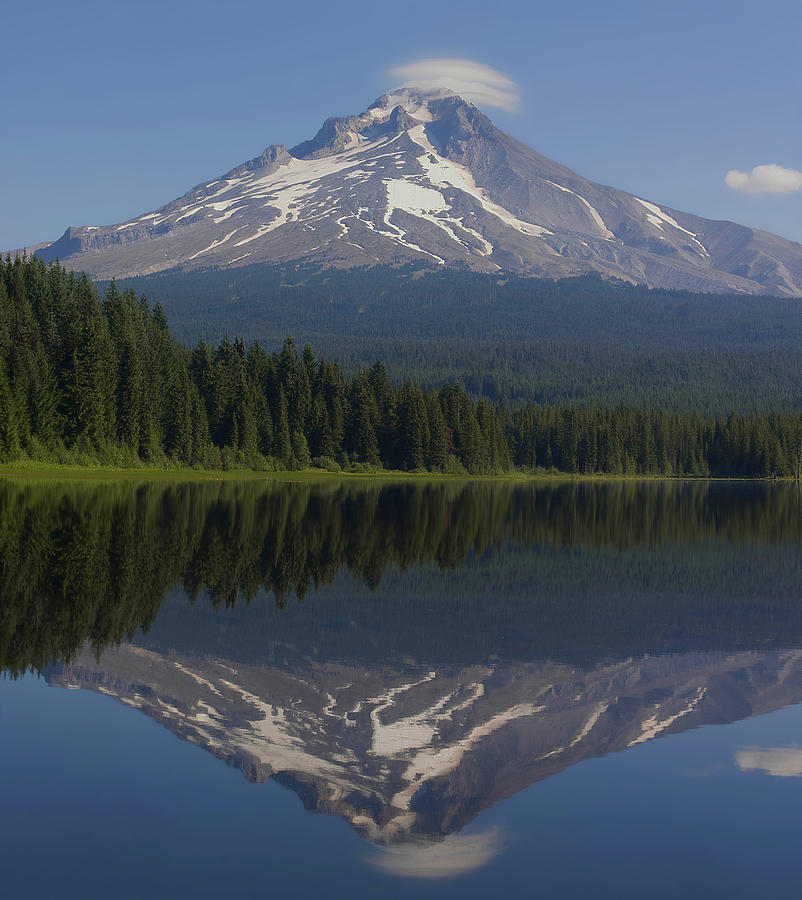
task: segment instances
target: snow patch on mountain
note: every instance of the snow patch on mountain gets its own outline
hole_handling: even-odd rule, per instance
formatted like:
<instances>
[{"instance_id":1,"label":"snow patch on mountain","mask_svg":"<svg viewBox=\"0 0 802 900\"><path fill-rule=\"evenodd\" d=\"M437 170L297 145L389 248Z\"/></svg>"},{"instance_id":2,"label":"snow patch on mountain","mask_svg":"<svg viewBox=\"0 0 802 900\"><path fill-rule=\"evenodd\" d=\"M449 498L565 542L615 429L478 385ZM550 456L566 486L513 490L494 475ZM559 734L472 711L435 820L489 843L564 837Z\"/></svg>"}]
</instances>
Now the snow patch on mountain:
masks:
<instances>
[{"instance_id":1,"label":"snow patch on mountain","mask_svg":"<svg viewBox=\"0 0 802 900\"><path fill-rule=\"evenodd\" d=\"M387 211L385 219L388 223L394 211L399 209L431 223L443 231L448 237L468 250L488 255L493 252L493 245L474 229L467 227L461 219L445 214L452 209L441 192L429 187L425 187L413 182L400 179L390 179L385 181L387 192ZM466 235L471 235L478 246L472 244L459 234L460 229Z\"/></svg>"},{"instance_id":2,"label":"snow patch on mountain","mask_svg":"<svg viewBox=\"0 0 802 900\"><path fill-rule=\"evenodd\" d=\"M702 243L698 239L697 234L681 226L677 221L667 214L657 205L637 197L632 198L648 210L647 219L658 228L662 230L664 223L669 225L688 235L697 247L698 252L709 258L709 253Z\"/></svg>"},{"instance_id":3,"label":"snow patch on mountain","mask_svg":"<svg viewBox=\"0 0 802 900\"><path fill-rule=\"evenodd\" d=\"M188 258L191 260L224 244L234 236L240 229L236 228L221 239L214 241L207 247L197 252Z\"/></svg>"},{"instance_id":4,"label":"snow patch on mountain","mask_svg":"<svg viewBox=\"0 0 802 900\"><path fill-rule=\"evenodd\" d=\"M409 137L426 152L417 159L432 183L442 187L452 187L471 195L488 212L506 224L526 235L537 237L554 234L545 228L520 220L508 210L490 200L484 191L476 185L475 181L469 170L459 164L439 155L426 133L424 126L418 126L409 130Z\"/></svg>"},{"instance_id":5,"label":"snow patch on mountain","mask_svg":"<svg viewBox=\"0 0 802 900\"><path fill-rule=\"evenodd\" d=\"M614 240L615 236L607 227L598 211L592 206L588 200L571 190L563 186L547 180L548 184L561 191L570 194L578 199L586 208L592 220L602 233L603 237L608 240Z\"/></svg>"}]
</instances>

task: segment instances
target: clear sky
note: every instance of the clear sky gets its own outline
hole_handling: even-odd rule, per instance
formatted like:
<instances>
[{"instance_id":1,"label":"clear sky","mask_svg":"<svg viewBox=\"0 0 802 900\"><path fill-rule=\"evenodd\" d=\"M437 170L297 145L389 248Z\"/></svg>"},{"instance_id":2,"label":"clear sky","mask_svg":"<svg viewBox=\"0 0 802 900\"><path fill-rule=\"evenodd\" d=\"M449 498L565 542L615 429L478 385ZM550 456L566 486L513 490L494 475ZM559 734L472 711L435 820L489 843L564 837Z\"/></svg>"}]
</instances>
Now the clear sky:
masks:
<instances>
[{"instance_id":1,"label":"clear sky","mask_svg":"<svg viewBox=\"0 0 802 900\"><path fill-rule=\"evenodd\" d=\"M674 208L763 228L802 242L802 3L798 0L672 0L578 0L565 4L535 0L407 0L393 5L371 0L328 2L172 0L44 2L7 4L2 12L3 47L0 59L3 111L0 133L0 248L14 248L58 237L68 225L113 224L158 207L276 143L290 146L313 135L326 116L358 113L397 80L388 71L423 58L461 58L491 66L516 84L520 100L516 112L483 106L496 123L535 149L589 177Z\"/></svg>"}]
</instances>

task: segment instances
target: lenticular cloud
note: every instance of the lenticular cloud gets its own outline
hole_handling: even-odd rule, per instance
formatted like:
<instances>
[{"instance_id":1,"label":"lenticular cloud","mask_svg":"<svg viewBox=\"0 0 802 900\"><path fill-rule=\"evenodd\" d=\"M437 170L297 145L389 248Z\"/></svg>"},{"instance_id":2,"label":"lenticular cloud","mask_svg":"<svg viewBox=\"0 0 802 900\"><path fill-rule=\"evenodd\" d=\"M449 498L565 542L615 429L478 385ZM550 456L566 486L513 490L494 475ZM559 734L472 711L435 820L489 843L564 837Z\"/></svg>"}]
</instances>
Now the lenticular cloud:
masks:
<instances>
[{"instance_id":1,"label":"lenticular cloud","mask_svg":"<svg viewBox=\"0 0 802 900\"><path fill-rule=\"evenodd\" d=\"M756 166L750 173L734 170L728 171L725 177L725 182L730 189L739 190L751 195L766 194L784 195L802 189L802 172L774 164Z\"/></svg>"},{"instance_id":2,"label":"lenticular cloud","mask_svg":"<svg viewBox=\"0 0 802 900\"><path fill-rule=\"evenodd\" d=\"M432 58L415 61L393 69L388 74L399 82L399 87L416 87L426 91L444 89L449 89L476 105L496 107L512 112L517 110L519 102L518 86L501 73L480 63L465 59Z\"/></svg>"}]
</instances>

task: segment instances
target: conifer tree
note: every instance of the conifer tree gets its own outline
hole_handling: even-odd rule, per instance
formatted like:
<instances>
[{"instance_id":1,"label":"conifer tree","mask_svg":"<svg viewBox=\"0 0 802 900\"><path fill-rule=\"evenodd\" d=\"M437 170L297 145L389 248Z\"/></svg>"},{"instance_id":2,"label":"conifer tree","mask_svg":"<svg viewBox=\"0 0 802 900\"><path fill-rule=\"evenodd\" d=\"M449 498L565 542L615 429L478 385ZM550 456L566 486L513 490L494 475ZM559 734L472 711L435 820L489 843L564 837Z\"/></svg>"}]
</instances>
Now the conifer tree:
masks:
<instances>
[{"instance_id":1,"label":"conifer tree","mask_svg":"<svg viewBox=\"0 0 802 900\"><path fill-rule=\"evenodd\" d=\"M276 426L274 438L274 454L283 464L290 464L292 457L292 446L286 402L283 385L279 390L278 408L276 420Z\"/></svg>"},{"instance_id":2,"label":"conifer tree","mask_svg":"<svg viewBox=\"0 0 802 900\"><path fill-rule=\"evenodd\" d=\"M426 460L426 466L430 471L442 472L446 470L447 460L447 446L445 422L437 393L430 393L426 399L426 408L429 436L429 445Z\"/></svg>"},{"instance_id":3,"label":"conifer tree","mask_svg":"<svg viewBox=\"0 0 802 900\"><path fill-rule=\"evenodd\" d=\"M419 387L407 381L401 390L397 415L399 443L399 463L403 469L424 469L430 440L430 435L425 402Z\"/></svg>"},{"instance_id":4,"label":"conifer tree","mask_svg":"<svg viewBox=\"0 0 802 900\"><path fill-rule=\"evenodd\" d=\"M20 446L18 426L18 416L8 379L4 360L0 357L0 460L9 461L19 458Z\"/></svg>"},{"instance_id":5,"label":"conifer tree","mask_svg":"<svg viewBox=\"0 0 802 900\"><path fill-rule=\"evenodd\" d=\"M362 461L372 465L380 465L379 448L374 423L378 417L375 399L366 380L357 380L355 388L353 404L353 422L351 430L351 441L352 449Z\"/></svg>"}]
</instances>

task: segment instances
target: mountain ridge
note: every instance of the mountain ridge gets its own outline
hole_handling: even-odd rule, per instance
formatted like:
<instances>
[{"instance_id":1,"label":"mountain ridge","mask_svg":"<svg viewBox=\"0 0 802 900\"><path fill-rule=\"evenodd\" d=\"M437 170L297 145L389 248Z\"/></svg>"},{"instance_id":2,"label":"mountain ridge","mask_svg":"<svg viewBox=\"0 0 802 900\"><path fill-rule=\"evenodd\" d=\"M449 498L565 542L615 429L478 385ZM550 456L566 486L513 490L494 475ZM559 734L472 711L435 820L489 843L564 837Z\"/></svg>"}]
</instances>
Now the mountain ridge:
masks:
<instances>
[{"instance_id":1,"label":"mountain ridge","mask_svg":"<svg viewBox=\"0 0 802 900\"><path fill-rule=\"evenodd\" d=\"M273 143L261 154L155 210L118 225L69 227L59 239L36 252L46 260L60 259L97 277L134 277L178 267L229 267L255 263L304 261L346 268L425 261L430 265L553 278L596 273L654 287L713 292L802 295L802 245L734 223L703 219L588 180L533 150L498 128L482 111L450 91L424 92L406 87L384 95L359 115L327 119L314 137L291 148Z\"/></svg>"}]
</instances>

